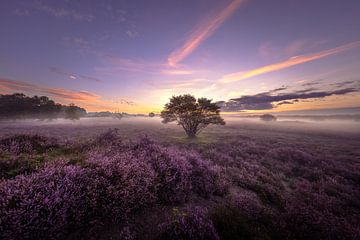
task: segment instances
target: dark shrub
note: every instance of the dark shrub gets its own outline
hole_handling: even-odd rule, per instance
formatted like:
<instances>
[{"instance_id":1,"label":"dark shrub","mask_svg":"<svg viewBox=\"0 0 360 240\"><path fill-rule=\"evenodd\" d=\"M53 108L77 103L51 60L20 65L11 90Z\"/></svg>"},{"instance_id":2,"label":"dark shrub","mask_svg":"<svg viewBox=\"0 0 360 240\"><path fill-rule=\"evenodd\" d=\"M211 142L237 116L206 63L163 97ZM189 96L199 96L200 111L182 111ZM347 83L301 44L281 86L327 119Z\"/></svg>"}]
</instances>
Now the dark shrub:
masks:
<instances>
[{"instance_id":1,"label":"dark shrub","mask_svg":"<svg viewBox=\"0 0 360 240\"><path fill-rule=\"evenodd\" d=\"M15 135L13 136L4 138L0 140L0 149L8 152L15 155L25 153L43 153L47 150L55 147L58 146L58 145L55 139L52 139L45 137L37 135Z\"/></svg>"},{"instance_id":2,"label":"dark shrub","mask_svg":"<svg viewBox=\"0 0 360 240\"><path fill-rule=\"evenodd\" d=\"M221 239L225 240L228 239L270 239L273 234L272 229L271 214L261 203L255 194L245 192L233 199L225 202L214 207L211 212L211 218L216 229Z\"/></svg>"},{"instance_id":3,"label":"dark shrub","mask_svg":"<svg viewBox=\"0 0 360 240\"><path fill-rule=\"evenodd\" d=\"M14 177L20 174L27 173L29 173L33 171L38 167L42 165L44 161L44 156L38 155L13 155L7 152L1 152L0 150L0 179L4 178L6 179Z\"/></svg>"},{"instance_id":4,"label":"dark shrub","mask_svg":"<svg viewBox=\"0 0 360 240\"><path fill-rule=\"evenodd\" d=\"M314 158L309 154L303 151L294 148L286 147L279 147L281 148L276 148L271 150L266 153L263 160L267 160L271 161L274 160L284 162L288 162L295 163L303 165L308 164L313 162Z\"/></svg>"},{"instance_id":5,"label":"dark shrub","mask_svg":"<svg viewBox=\"0 0 360 240\"><path fill-rule=\"evenodd\" d=\"M207 216L205 210L198 207L197 207L181 211L175 208L172 218L165 223L160 226L161 232L159 240L171 240L175 239L182 240L219 240L219 237L211 221Z\"/></svg>"},{"instance_id":6,"label":"dark shrub","mask_svg":"<svg viewBox=\"0 0 360 240\"><path fill-rule=\"evenodd\" d=\"M272 121L276 121L277 119L274 115L268 114L263 114L265 115L261 115L260 118L262 121L270 122Z\"/></svg>"}]
</instances>

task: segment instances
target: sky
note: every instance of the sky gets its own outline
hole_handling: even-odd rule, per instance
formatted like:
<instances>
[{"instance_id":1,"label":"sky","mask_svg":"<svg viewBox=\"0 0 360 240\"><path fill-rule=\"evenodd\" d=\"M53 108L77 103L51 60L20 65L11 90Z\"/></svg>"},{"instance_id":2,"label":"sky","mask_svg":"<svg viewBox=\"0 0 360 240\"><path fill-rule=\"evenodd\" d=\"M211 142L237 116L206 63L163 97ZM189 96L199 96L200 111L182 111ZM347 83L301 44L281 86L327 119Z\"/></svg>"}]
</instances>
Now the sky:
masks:
<instances>
[{"instance_id":1,"label":"sky","mask_svg":"<svg viewBox=\"0 0 360 240\"><path fill-rule=\"evenodd\" d=\"M205 97L217 102L225 113L280 112L298 110L334 109L360 107L360 0L354 0L141 0L23 0L2 0L0 10L0 94L20 92L30 95L45 95L63 104L74 103L91 111L116 111L132 113L159 112L171 96L190 93L197 97Z\"/></svg>"}]
</instances>

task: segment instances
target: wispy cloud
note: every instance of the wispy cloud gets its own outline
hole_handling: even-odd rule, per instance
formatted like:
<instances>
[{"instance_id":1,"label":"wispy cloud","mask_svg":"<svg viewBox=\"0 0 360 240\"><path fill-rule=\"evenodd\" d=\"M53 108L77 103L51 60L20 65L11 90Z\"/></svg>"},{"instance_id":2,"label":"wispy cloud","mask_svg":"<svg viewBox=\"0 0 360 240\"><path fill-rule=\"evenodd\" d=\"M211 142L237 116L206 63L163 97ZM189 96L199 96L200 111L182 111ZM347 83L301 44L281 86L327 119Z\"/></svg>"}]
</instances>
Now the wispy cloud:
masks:
<instances>
[{"instance_id":1,"label":"wispy cloud","mask_svg":"<svg viewBox=\"0 0 360 240\"><path fill-rule=\"evenodd\" d=\"M97 100L101 97L99 95L85 91L76 91L59 88L51 88L15 80L4 79L0 79L0 88L8 92L14 92L19 91L29 93L33 93L50 95L54 97L60 98L67 101L92 101Z\"/></svg>"},{"instance_id":2,"label":"wispy cloud","mask_svg":"<svg viewBox=\"0 0 360 240\"><path fill-rule=\"evenodd\" d=\"M70 45L74 45L82 49L87 49L91 47L88 41L87 42L84 38L78 37L63 37L62 40L63 43Z\"/></svg>"},{"instance_id":3,"label":"wispy cloud","mask_svg":"<svg viewBox=\"0 0 360 240\"><path fill-rule=\"evenodd\" d=\"M176 68L170 67L166 64L158 62L151 61L147 61L140 59L132 59L124 58L118 55L112 54L99 49L91 44L90 42L83 38L79 37L62 37L62 42L67 45L76 47L78 51L93 55L103 62L105 66L99 67L95 67L96 71L106 74L113 75L117 75L122 72L132 72L152 74L171 75L189 75L194 73L194 71L187 69L183 66L178 65Z\"/></svg>"},{"instance_id":4,"label":"wispy cloud","mask_svg":"<svg viewBox=\"0 0 360 240\"><path fill-rule=\"evenodd\" d=\"M64 37L62 40L64 44L71 46L75 46L78 51L87 53L92 55L96 57L105 63L106 67L96 67L97 71L113 73L117 74L122 71L137 72L154 73L159 72L160 67L164 67L164 64L160 65L161 64L141 60L137 59L129 59L103 51L94 46L88 41L83 38L79 37Z\"/></svg>"},{"instance_id":5,"label":"wispy cloud","mask_svg":"<svg viewBox=\"0 0 360 240\"><path fill-rule=\"evenodd\" d=\"M352 80L354 81L349 81L337 82L329 85L334 86L340 88L351 85L352 86L360 88L360 80Z\"/></svg>"},{"instance_id":6,"label":"wispy cloud","mask_svg":"<svg viewBox=\"0 0 360 240\"><path fill-rule=\"evenodd\" d=\"M53 88L24 82L15 80L3 79L0 78L0 92L1 94L18 92L22 92L28 94L43 94L54 98L58 101L67 103L72 102L83 107L93 109L100 110L98 109L105 110L103 109L113 110L121 106L133 106L136 104L134 102L121 98L117 98L113 100L108 100L104 99L98 94L86 91L79 91L71 90L60 88Z\"/></svg>"},{"instance_id":7,"label":"wispy cloud","mask_svg":"<svg viewBox=\"0 0 360 240\"><path fill-rule=\"evenodd\" d=\"M239 72L228 74L224 76L220 79L220 82L226 83L239 81L267 73L277 71L297 65L312 61L337 54L355 48L360 47L360 41L357 41L334 48L316 53L305 55L295 56L285 61L265 66L259 68L244 72Z\"/></svg>"},{"instance_id":8,"label":"wispy cloud","mask_svg":"<svg viewBox=\"0 0 360 240\"><path fill-rule=\"evenodd\" d=\"M123 10L125 9L120 9L113 6L109 4L105 6L107 13L110 17L112 19L118 22L126 22L127 20L127 11Z\"/></svg>"},{"instance_id":9,"label":"wispy cloud","mask_svg":"<svg viewBox=\"0 0 360 240\"><path fill-rule=\"evenodd\" d=\"M195 78L193 79L171 80L167 81L157 82L156 83L152 82L147 82L149 85L157 89L177 90L187 90L203 88L211 83L211 80L204 78Z\"/></svg>"},{"instance_id":10,"label":"wispy cloud","mask_svg":"<svg viewBox=\"0 0 360 240\"><path fill-rule=\"evenodd\" d=\"M163 74L170 75L189 75L194 73L193 71L189 70L181 70L171 69L168 69L161 71Z\"/></svg>"},{"instance_id":11,"label":"wispy cloud","mask_svg":"<svg viewBox=\"0 0 360 240\"><path fill-rule=\"evenodd\" d=\"M168 58L168 65L174 66L185 58L190 54L223 23L245 0L233 0L231 3L213 17L203 24L193 30L188 39L183 46L177 49L170 54Z\"/></svg>"},{"instance_id":12,"label":"wispy cloud","mask_svg":"<svg viewBox=\"0 0 360 240\"><path fill-rule=\"evenodd\" d=\"M201 71L199 71L190 69L185 66L181 66L179 65L175 68L169 66L165 64L153 61L147 61L139 59L127 59L120 56L115 55L98 51L92 52L101 60L106 63L106 67L97 67L96 70L100 72L105 73L116 75L122 72L130 72L151 74L158 75L172 75L170 76L192 75Z\"/></svg>"},{"instance_id":13,"label":"wispy cloud","mask_svg":"<svg viewBox=\"0 0 360 240\"><path fill-rule=\"evenodd\" d=\"M135 31L129 30L128 31L127 29L126 34L129 38L135 38L139 36L139 33Z\"/></svg>"},{"instance_id":14,"label":"wispy cloud","mask_svg":"<svg viewBox=\"0 0 360 240\"><path fill-rule=\"evenodd\" d=\"M328 40L320 39L298 39L288 43L288 44L284 46L284 44L275 44L274 42L266 41L262 42L259 46L257 51L258 55L264 58L277 58L287 56L292 56L295 54L300 54L305 52L306 51L310 52L328 42L326 41Z\"/></svg>"},{"instance_id":15,"label":"wispy cloud","mask_svg":"<svg viewBox=\"0 0 360 240\"><path fill-rule=\"evenodd\" d=\"M306 47L317 44L317 42L312 42L309 40L305 39L302 39L291 42L287 47L286 46L285 52L289 54L296 54L304 50Z\"/></svg>"},{"instance_id":16,"label":"wispy cloud","mask_svg":"<svg viewBox=\"0 0 360 240\"><path fill-rule=\"evenodd\" d=\"M29 10L25 9L16 9L13 11L13 15L14 14L18 16L30 16L31 14Z\"/></svg>"},{"instance_id":17,"label":"wispy cloud","mask_svg":"<svg viewBox=\"0 0 360 240\"><path fill-rule=\"evenodd\" d=\"M68 78L75 80L79 79L82 80L93 81L98 82L102 82L102 80L93 77L80 74L69 72L59 68L55 67L50 67L49 69L50 71L59 75L66 76Z\"/></svg>"},{"instance_id":18,"label":"wispy cloud","mask_svg":"<svg viewBox=\"0 0 360 240\"><path fill-rule=\"evenodd\" d=\"M95 18L95 16L91 14L87 14L81 13L73 9L60 8L56 8L46 4L44 2L40 1L36 1L36 7L37 9L46 13L51 16L59 18L65 17L70 18L74 20L81 21L92 22Z\"/></svg>"}]
</instances>

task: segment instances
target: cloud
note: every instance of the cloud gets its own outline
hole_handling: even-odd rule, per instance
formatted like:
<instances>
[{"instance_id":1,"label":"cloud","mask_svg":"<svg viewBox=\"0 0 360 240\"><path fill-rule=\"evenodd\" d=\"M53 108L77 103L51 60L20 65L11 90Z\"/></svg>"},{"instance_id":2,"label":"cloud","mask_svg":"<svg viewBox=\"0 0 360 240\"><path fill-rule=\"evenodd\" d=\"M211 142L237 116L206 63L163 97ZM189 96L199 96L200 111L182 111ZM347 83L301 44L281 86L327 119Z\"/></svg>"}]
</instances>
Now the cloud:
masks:
<instances>
[{"instance_id":1,"label":"cloud","mask_svg":"<svg viewBox=\"0 0 360 240\"><path fill-rule=\"evenodd\" d=\"M302 84L302 86L309 86L307 87L312 86L321 84L321 82L323 80L315 80L317 81L307 82Z\"/></svg>"},{"instance_id":2,"label":"cloud","mask_svg":"<svg viewBox=\"0 0 360 240\"><path fill-rule=\"evenodd\" d=\"M294 104L294 102L290 101L284 101L280 102L276 105L278 106L286 104Z\"/></svg>"},{"instance_id":3,"label":"cloud","mask_svg":"<svg viewBox=\"0 0 360 240\"><path fill-rule=\"evenodd\" d=\"M217 105L220 106L222 111L227 112L237 112L247 110L266 110L273 109L273 105L272 104L268 102L260 103L241 103L237 101L236 101L231 100L226 102L224 101L217 102Z\"/></svg>"},{"instance_id":4,"label":"cloud","mask_svg":"<svg viewBox=\"0 0 360 240\"><path fill-rule=\"evenodd\" d=\"M292 56L301 52L307 51L311 51L317 48L327 42L327 41L323 40L313 39L314 40L308 39L298 39L291 42L286 46L283 45L285 44L275 44L269 41L267 41L261 42L259 46L257 51L258 55L264 58L278 58L284 56Z\"/></svg>"},{"instance_id":5,"label":"cloud","mask_svg":"<svg viewBox=\"0 0 360 240\"><path fill-rule=\"evenodd\" d=\"M285 61L265 66L259 68L244 72L239 72L228 74L224 76L220 79L220 82L225 83L234 82L247 79L253 77L272 72L277 71L297 65L312 61L337 54L355 48L360 47L360 41L357 41L334 48L320 52L307 55L294 56L289 59Z\"/></svg>"},{"instance_id":6,"label":"cloud","mask_svg":"<svg viewBox=\"0 0 360 240\"><path fill-rule=\"evenodd\" d=\"M193 70L187 69L183 66L177 66L177 68L173 68L158 62L145 61L140 59L128 59L117 56L112 54L106 53L93 49L89 51L94 54L100 59L106 63L106 67L97 67L96 70L106 74L118 75L119 73L124 71L129 72L137 72L149 74L166 75L191 75L195 73Z\"/></svg>"},{"instance_id":7,"label":"cloud","mask_svg":"<svg viewBox=\"0 0 360 240\"><path fill-rule=\"evenodd\" d=\"M95 16L91 14L86 14L78 12L73 9L59 8L57 8L47 5L41 1L36 1L36 7L37 9L46 13L51 16L59 18L69 18L77 21L81 21L92 22L95 18Z\"/></svg>"},{"instance_id":8,"label":"cloud","mask_svg":"<svg viewBox=\"0 0 360 240\"><path fill-rule=\"evenodd\" d=\"M297 40L290 43L286 48L286 53L291 54L295 54L303 50L307 46L311 44L308 40L300 39L302 40Z\"/></svg>"},{"instance_id":9,"label":"cloud","mask_svg":"<svg viewBox=\"0 0 360 240\"><path fill-rule=\"evenodd\" d=\"M184 45L172 52L169 56L167 60L169 66L176 66L178 62L180 62L190 54L207 38L212 35L217 28L221 26L226 19L245 1L243 0L233 0L231 3L206 22L194 29L187 40Z\"/></svg>"},{"instance_id":10,"label":"cloud","mask_svg":"<svg viewBox=\"0 0 360 240\"><path fill-rule=\"evenodd\" d=\"M139 36L138 32L129 30L128 31L127 29L126 34L129 38L135 38Z\"/></svg>"},{"instance_id":11,"label":"cloud","mask_svg":"<svg viewBox=\"0 0 360 240\"><path fill-rule=\"evenodd\" d=\"M90 48L90 46L89 42L84 39L80 37L65 37L62 39L64 43L71 45L74 45L85 49Z\"/></svg>"},{"instance_id":12,"label":"cloud","mask_svg":"<svg viewBox=\"0 0 360 240\"><path fill-rule=\"evenodd\" d=\"M102 51L95 47L88 41L80 37L64 37L62 40L65 44L74 46L78 48L78 50L94 56L106 63L106 67L97 67L96 70L99 71L111 74L117 74L122 71L134 72L155 73L159 73L165 67L164 64L155 63L141 60L137 59L128 59L109 53Z\"/></svg>"},{"instance_id":13,"label":"cloud","mask_svg":"<svg viewBox=\"0 0 360 240\"><path fill-rule=\"evenodd\" d=\"M126 22L127 20L127 13L126 11L122 9L118 9L116 8L111 5L107 5L105 6L108 16L109 14L110 18L118 22Z\"/></svg>"},{"instance_id":14,"label":"cloud","mask_svg":"<svg viewBox=\"0 0 360 240\"><path fill-rule=\"evenodd\" d=\"M211 80L204 78L194 78L194 79L174 80L170 80L159 82L147 82L149 85L157 89L168 90L174 91L175 90L185 90L202 88L202 90L204 86L208 86L211 81Z\"/></svg>"},{"instance_id":15,"label":"cloud","mask_svg":"<svg viewBox=\"0 0 360 240\"><path fill-rule=\"evenodd\" d=\"M282 93L272 94L275 92L273 90L268 92L261 93L253 95L248 95L237 98L233 98L226 102L224 101L218 102L218 104L222 109L224 111L234 112L242 110L266 110L271 109L275 107L272 103L281 102L276 105L288 104L292 104L299 101L299 99L307 99L322 98L334 95L343 95L351 93L360 92L360 88L344 88L344 89L324 91L320 91L315 89L310 89L300 90L290 93Z\"/></svg>"},{"instance_id":16,"label":"cloud","mask_svg":"<svg viewBox=\"0 0 360 240\"><path fill-rule=\"evenodd\" d=\"M334 87L340 88L350 85L358 84L359 87L360 81L342 81L344 82L340 82L334 83L329 85L334 86L336 86Z\"/></svg>"},{"instance_id":17,"label":"cloud","mask_svg":"<svg viewBox=\"0 0 360 240\"><path fill-rule=\"evenodd\" d=\"M193 71L189 70L180 70L172 69L169 69L161 71L163 74L170 75L188 75L193 74Z\"/></svg>"},{"instance_id":18,"label":"cloud","mask_svg":"<svg viewBox=\"0 0 360 240\"><path fill-rule=\"evenodd\" d=\"M30 16L31 14L29 10L25 9L15 9L13 13L18 16Z\"/></svg>"},{"instance_id":19,"label":"cloud","mask_svg":"<svg viewBox=\"0 0 360 240\"><path fill-rule=\"evenodd\" d=\"M0 78L0 93L2 94L18 92L22 92L28 94L36 94L50 96L56 99L61 102L72 102L76 104L86 108L90 107L92 109L116 109L119 105L126 106L133 106L136 104L134 102L130 101L120 98L113 100L107 100L103 99L100 95L90 92L86 91L77 91L60 88L55 88L47 87L15 80L3 79Z\"/></svg>"},{"instance_id":20,"label":"cloud","mask_svg":"<svg viewBox=\"0 0 360 240\"><path fill-rule=\"evenodd\" d=\"M0 79L0 88L6 91L14 92L18 91L25 92L43 94L45 94L60 98L64 100L88 101L92 101L96 100L101 97L95 94L85 91L76 91L68 90L60 88L52 88L40 86L33 84L20 81L11 80L7 79Z\"/></svg>"},{"instance_id":21,"label":"cloud","mask_svg":"<svg viewBox=\"0 0 360 240\"><path fill-rule=\"evenodd\" d=\"M37 88L36 87L36 86L32 84L23 82L10 80L6 79L0 79L0 89L3 94L3 92L14 91L32 91Z\"/></svg>"},{"instance_id":22,"label":"cloud","mask_svg":"<svg viewBox=\"0 0 360 240\"><path fill-rule=\"evenodd\" d=\"M48 94L55 97L67 100L76 101L97 101L100 97L100 96L90 92L82 91L76 91L68 90L60 88L42 88L40 91L45 94Z\"/></svg>"},{"instance_id":23,"label":"cloud","mask_svg":"<svg viewBox=\"0 0 360 240\"><path fill-rule=\"evenodd\" d=\"M170 67L166 64L158 62L147 61L140 59L129 59L100 50L91 44L90 42L83 38L79 37L71 37L67 36L67 37L62 38L62 42L67 45L74 46L76 47L78 51L86 53L97 57L100 61L104 62L105 67L96 67L95 70L104 74L117 75L122 72L137 72L150 74L173 75L190 75L195 73L195 71L186 68L185 66L181 65L176 66L176 68ZM63 72L68 75L79 76L79 75L71 73Z\"/></svg>"},{"instance_id":24,"label":"cloud","mask_svg":"<svg viewBox=\"0 0 360 240\"><path fill-rule=\"evenodd\" d=\"M100 79L89 76L68 72L62 69L54 67L50 67L49 69L50 71L59 75L65 76L71 79L76 80L78 79L83 80L99 82L103 82Z\"/></svg>"},{"instance_id":25,"label":"cloud","mask_svg":"<svg viewBox=\"0 0 360 240\"><path fill-rule=\"evenodd\" d=\"M281 91L286 90L290 87L287 86L282 86L280 87L269 91L269 93L273 93Z\"/></svg>"}]
</instances>

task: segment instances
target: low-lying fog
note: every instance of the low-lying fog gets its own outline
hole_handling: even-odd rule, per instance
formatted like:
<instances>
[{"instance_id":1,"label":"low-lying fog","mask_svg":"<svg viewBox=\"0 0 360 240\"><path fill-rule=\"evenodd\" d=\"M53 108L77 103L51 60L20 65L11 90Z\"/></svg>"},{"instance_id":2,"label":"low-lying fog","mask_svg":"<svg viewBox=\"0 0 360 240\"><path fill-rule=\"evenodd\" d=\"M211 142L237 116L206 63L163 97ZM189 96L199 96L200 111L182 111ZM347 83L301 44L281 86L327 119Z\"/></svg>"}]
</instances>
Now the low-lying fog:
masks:
<instances>
[{"instance_id":1,"label":"low-lying fog","mask_svg":"<svg viewBox=\"0 0 360 240\"><path fill-rule=\"evenodd\" d=\"M84 118L75 121L62 119L49 120L27 120L5 121L0 122L0 136L3 135L19 133L42 133L46 132L49 135L54 134L79 135L92 135L104 131L109 128L119 128L127 134L143 134L152 133L156 134L156 130L169 135L174 134L181 135L182 129L173 123L169 124L162 124L160 117L131 117L119 119L106 117L88 118ZM256 117L244 117L224 115L223 117L226 122L226 126L210 126L203 132L214 134L220 134L224 132L236 134L245 131L255 131L259 134L263 131L279 132L281 133L288 132L305 134L338 135L356 138L360 136L360 122L350 118L314 118L303 116L296 117L292 116L278 116L277 121L271 122L265 122Z\"/></svg>"}]
</instances>

